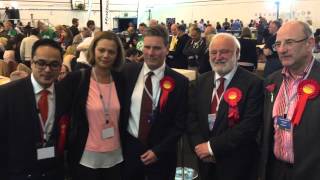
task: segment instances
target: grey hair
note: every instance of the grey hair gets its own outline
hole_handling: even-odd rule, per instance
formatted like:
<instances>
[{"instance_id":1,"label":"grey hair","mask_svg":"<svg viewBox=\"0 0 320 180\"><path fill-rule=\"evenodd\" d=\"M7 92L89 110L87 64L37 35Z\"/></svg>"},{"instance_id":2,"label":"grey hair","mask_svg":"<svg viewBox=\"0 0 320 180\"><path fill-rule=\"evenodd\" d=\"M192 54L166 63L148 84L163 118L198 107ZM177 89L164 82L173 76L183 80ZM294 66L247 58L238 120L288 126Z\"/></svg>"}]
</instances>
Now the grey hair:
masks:
<instances>
[{"instance_id":1,"label":"grey hair","mask_svg":"<svg viewBox=\"0 0 320 180\"><path fill-rule=\"evenodd\" d=\"M219 33L215 35L211 38L211 41L209 47L211 47L217 38L222 37L230 39L233 41L235 47L239 52L236 58L237 58L238 61L240 58L240 52L241 48L240 43L236 37L231 34L227 33Z\"/></svg>"}]
</instances>

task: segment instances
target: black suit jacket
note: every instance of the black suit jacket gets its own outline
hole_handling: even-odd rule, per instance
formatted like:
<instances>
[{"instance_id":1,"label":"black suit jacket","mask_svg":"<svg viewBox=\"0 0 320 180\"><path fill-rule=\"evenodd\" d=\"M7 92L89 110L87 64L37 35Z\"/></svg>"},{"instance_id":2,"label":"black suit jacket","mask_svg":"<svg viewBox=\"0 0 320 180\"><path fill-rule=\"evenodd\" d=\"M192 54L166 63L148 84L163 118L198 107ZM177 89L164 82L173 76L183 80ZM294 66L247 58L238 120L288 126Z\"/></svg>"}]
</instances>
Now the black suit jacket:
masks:
<instances>
[{"instance_id":1,"label":"black suit jacket","mask_svg":"<svg viewBox=\"0 0 320 180\"><path fill-rule=\"evenodd\" d=\"M308 100L305 107L300 124L293 129L293 148L294 153L293 180L299 180L303 179L310 180L318 180L320 176L320 166L319 162L320 156L319 150L320 152L320 133L319 129L320 125L320 113L319 109L320 105L320 97L319 95L314 99ZM260 175L262 180L268 179L265 177L270 171L270 162L275 158L273 153L274 141L273 135L274 133L272 113L274 102L275 101L271 102L271 93L266 91L265 99L265 103L263 136L262 153L260 167ZM275 83L276 87L274 91L274 100L275 100L281 85L283 78L281 74L281 69L268 77L265 81L265 86ZM310 73L309 77L306 79L313 79L320 83L320 63L317 61L315 61Z\"/></svg>"},{"instance_id":2,"label":"black suit jacket","mask_svg":"<svg viewBox=\"0 0 320 180\"><path fill-rule=\"evenodd\" d=\"M0 129L1 139L0 144L1 154L0 152L1 160L0 175L1 179L23 180L28 178L33 179L39 178L41 174L49 172L58 171L63 169L63 158L56 153L56 157L43 160L37 160L37 146L41 141L40 122L37 110L35 96L34 94L30 76L29 77L1 86L0 87L0 110L1 124ZM58 122L66 110L67 103L64 103L62 93L60 86L55 86L56 99L55 100L56 109L55 116L55 120L51 136L49 141L56 147L59 136L59 131ZM60 173L63 177L63 173L61 170ZM46 179L50 179L48 176Z\"/></svg>"},{"instance_id":3,"label":"black suit jacket","mask_svg":"<svg viewBox=\"0 0 320 180\"><path fill-rule=\"evenodd\" d=\"M156 108L158 112L155 119L153 124L152 124L148 138L148 144L146 149L150 149L155 153L158 158L158 163L165 165L161 168L170 170L175 169L176 164L177 152L177 142L182 133L184 129L186 116L187 112L187 103L188 83L188 79L167 67L166 66L164 74L165 76L169 76L173 78L175 82L175 87L173 91L169 94L167 102L163 109L160 113L159 107ZM128 89L125 96L125 107L122 125L122 130L127 131L130 112L131 101L131 97L137 81L138 77L143 65L142 63L131 63L126 65L124 72ZM122 138L124 146L124 148L131 148L125 146L126 142L126 138Z\"/></svg>"},{"instance_id":4,"label":"black suit jacket","mask_svg":"<svg viewBox=\"0 0 320 180\"><path fill-rule=\"evenodd\" d=\"M60 83L65 89L68 95L67 97L69 102L72 102L71 119L72 120L70 126L68 144L68 151L67 156L70 167L71 165L71 170L78 165L81 159L86 143L88 135L89 130L89 126L86 111L86 107L89 89L90 83L91 72L92 68L85 69L82 76L81 74L81 70L70 74ZM121 73L113 71L111 73L116 87L117 93L119 100L121 109L120 116L120 120L122 114L124 91L125 89L124 84L124 80Z\"/></svg>"},{"instance_id":5,"label":"black suit jacket","mask_svg":"<svg viewBox=\"0 0 320 180\"><path fill-rule=\"evenodd\" d=\"M261 123L262 117L262 103L263 99L262 80L253 74L239 67L227 88L235 87L240 89L242 93L242 97L238 105L240 118L240 122L233 127L232 128L228 126L228 105L222 97L214 126L212 131L209 130L208 119L208 114L210 114L212 94L214 87L214 73L213 71L200 75L195 88L190 108L188 127L188 132L191 144L193 148L199 144L209 141L216 160L214 173L217 180L239 180L250 179L253 169L254 162L258 151L256 139L257 133ZM200 164L200 173L204 176L207 172L209 170L207 165L201 161Z\"/></svg>"},{"instance_id":6,"label":"black suit jacket","mask_svg":"<svg viewBox=\"0 0 320 180\"><path fill-rule=\"evenodd\" d=\"M183 54L183 50L185 46L189 40L191 38L186 34L181 35L183 36L178 37L178 40L175 49L175 51L170 51L167 58L167 61L166 61L169 67L170 66L172 68L187 69L188 67L188 61L187 56ZM169 43L170 44L171 42L171 38L170 36Z\"/></svg>"}]
</instances>

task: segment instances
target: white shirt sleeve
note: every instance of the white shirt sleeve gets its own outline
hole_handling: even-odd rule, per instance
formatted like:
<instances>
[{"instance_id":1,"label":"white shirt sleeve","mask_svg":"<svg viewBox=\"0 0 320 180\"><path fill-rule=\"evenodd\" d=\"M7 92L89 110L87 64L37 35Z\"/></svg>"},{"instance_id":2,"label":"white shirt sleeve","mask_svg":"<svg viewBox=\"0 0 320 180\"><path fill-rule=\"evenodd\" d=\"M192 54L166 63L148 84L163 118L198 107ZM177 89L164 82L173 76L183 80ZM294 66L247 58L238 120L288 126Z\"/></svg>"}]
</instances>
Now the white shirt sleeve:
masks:
<instances>
[{"instance_id":1,"label":"white shirt sleeve","mask_svg":"<svg viewBox=\"0 0 320 180\"><path fill-rule=\"evenodd\" d=\"M213 152L211 146L210 145L210 141L207 142L209 152L211 156L212 155L213 157Z\"/></svg>"}]
</instances>

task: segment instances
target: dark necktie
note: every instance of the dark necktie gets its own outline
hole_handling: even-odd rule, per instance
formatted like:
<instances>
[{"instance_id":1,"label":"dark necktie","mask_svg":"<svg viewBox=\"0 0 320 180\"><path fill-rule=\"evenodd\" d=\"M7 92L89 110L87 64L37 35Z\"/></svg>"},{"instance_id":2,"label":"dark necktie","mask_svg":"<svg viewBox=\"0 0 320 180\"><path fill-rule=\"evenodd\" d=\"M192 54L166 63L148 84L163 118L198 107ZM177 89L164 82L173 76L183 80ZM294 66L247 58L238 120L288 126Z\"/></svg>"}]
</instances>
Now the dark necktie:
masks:
<instances>
[{"instance_id":1,"label":"dark necktie","mask_svg":"<svg viewBox=\"0 0 320 180\"><path fill-rule=\"evenodd\" d=\"M152 99L147 95L146 88L152 97L152 84L151 77L155 74L151 71L150 71L147 76L145 83L145 84L146 89L145 89L143 90L143 94L142 98L140 115L138 139L145 144L147 144L148 135L150 130L150 123L152 112Z\"/></svg>"},{"instance_id":2,"label":"dark necktie","mask_svg":"<svg viewBox=\"0 0 320 180\"><path fill-rule=\"evenodd\" d=\"M218 79L220 83L215 95L214 95L211 105L211 114L215 114L218 112L216 111L218 104L219 106L217 97L218 95L219 99L223 99L221 97L224 90L224 84L225 78L222 77Z\"/></svg>"},{"instance_id":3,"label":"dark necktie","mask_svg":"<svg viewBox=\"0 0 320 180\"><path fill-rule=\"evenodd\" d=\"M40 93L40 99L38 101L38 106L41 117L41 119L43 122L45 124L47 120L48 116L48 97L49 91L44 89Z\"/></svg>"}]
</instances>

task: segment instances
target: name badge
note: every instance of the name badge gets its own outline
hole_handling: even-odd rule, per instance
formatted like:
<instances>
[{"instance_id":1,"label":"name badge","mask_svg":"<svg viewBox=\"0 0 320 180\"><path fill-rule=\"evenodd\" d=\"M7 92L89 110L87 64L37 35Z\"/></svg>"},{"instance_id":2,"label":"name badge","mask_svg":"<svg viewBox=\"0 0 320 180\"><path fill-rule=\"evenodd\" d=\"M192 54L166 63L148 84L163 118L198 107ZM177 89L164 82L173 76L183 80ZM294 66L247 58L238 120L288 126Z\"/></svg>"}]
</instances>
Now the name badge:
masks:
<instances>
[{"instance_id":1,"label":"name badge","mask_svg":"<svg viewBox=\"0 0 320 180\"><path fill-rule=\"evenodd\" d=\"M214 126L215 120L216 122L216 114L208 114L208 119L209 129L212 130Z\"/></svg>"},{"instance_id":2,"label":"name badge","mask_svg":"<svg viewBox=\"0 0 320 180\"><path fill-rule=\"evenodd\" d=\"M112 127L108 128L107 128L102 131L102 139L105 139L110 138L114 136L114 128Z\"/></svg>"},{"instance_id":3,"label":"name badge","mask_svg":"<svg viewBox=\"0 0 320 180\"><path fill-rule=\"evenodd\" d=\"M276 119L277 124L279 127L281 129L289 131L291 128L291 121L289 119L281 117L277 117L277 121Z\"/></svg>"},{"instance_id":4,"label":"name badge","mask_svg":"<svg viewBox=\"0 0 320 180\"><path fill-rule=\"evenodd\" d=\"M55 149L52 145L52 147L48 147L40 148L37 149L37 160L39 160L53 158L55 157Z\"/></svg>"}]
</instances>

